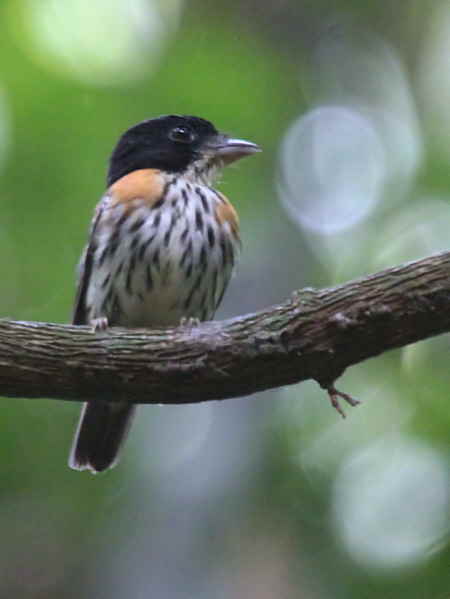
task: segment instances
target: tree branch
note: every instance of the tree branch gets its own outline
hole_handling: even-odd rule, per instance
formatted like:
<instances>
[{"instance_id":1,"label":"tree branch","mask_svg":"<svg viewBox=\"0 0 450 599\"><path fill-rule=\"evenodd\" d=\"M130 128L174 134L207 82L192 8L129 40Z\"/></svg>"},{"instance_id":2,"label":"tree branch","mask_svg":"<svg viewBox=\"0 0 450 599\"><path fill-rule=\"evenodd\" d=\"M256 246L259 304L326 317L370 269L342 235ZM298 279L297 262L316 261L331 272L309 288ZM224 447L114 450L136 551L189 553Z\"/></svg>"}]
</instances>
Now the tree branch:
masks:
<instances>
[{"instance_id":1,"label":"tree branch","mask_svg":"<svg viewBox=\"0 0 450 599\"><path fill-rule=\"evenodd\" d=\"M296 292L284 302L256 313L220 322L208 322L193 328L154 330L114 328L101 333L94 333L87 327L0 320L0 395L14 397L43 397L77 401L102 399L131 401L137 403L191 403L236 397L313 378L333 396L335 390L333 384L346 368L376 355L450 330L450 251L353 281L337 287L318 290L308 288Z\"/></svg>"}]
</instances>

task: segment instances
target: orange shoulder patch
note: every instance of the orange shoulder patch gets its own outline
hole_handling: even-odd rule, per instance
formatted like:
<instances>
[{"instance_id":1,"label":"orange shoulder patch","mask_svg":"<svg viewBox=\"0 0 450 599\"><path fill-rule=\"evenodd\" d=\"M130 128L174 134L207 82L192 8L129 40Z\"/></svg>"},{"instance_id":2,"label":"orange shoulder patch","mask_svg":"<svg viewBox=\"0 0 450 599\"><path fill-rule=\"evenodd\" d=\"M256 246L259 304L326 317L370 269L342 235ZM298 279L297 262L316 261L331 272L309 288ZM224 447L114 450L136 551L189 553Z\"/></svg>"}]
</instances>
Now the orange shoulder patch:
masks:
<instances>
[{"instance_id":1,"label":"orange shoulder patch","mask_svg":"<svg viewBox=\"0 0 450 599\"><path fill-rule=\"evenodd\" d=\"M110 187L109 192L114 204L127 204L132 201L138 199L144 200L146 204L150 207L157 203L162 197L164 192L165 182L164 178L160 170L156 169L139 169L124 176L117 181Z\"/></svg>"},{"instance_id":2,"label":"orange shoulder patch","mask_svg":"<svg viewBox=\"0 0 450 599\"><path fill-rule=\"evenodd\" d=\"M215 215L218 222L221 225L228 223L233 234L237 238L239 234L239 219L236 211L232 205L224 195L220 194L222 202L218 203L215 209Z\"/></svg>"}]
</instances>

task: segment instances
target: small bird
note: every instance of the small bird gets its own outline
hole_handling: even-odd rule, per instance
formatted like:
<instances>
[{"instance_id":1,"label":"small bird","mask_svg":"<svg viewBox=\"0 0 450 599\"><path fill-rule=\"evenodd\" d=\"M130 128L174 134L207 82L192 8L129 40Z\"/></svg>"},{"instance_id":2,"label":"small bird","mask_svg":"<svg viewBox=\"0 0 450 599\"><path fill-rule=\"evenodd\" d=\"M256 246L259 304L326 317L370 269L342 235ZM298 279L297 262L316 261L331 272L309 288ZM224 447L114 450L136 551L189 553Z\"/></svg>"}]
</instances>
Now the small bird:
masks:
<instances>
[{"instance_id":1,"label":"small bird","mask_svg":"<svg viewBox=\"0 0 450 599\"><path fill-rule=\"evenodd\" d=\"M256 144L219 133L210 121L194 116L167 115L141 122L127 130L120 138L111 155L107 177L107 189L96 208L87 245L80 262L78 287L72 324L83 325L90 324L94 330L103 330L109 326L140 327L174 326L211 319L220 303L239 255L240 245L238 217L232 205L224 195L211 186L222 167L261 150ZM69 467L78 470L89 470L94 473L113 467L117 462L119 452L130 426L136 406L129 402L96 401L84 403L69 459Z\"/></svg>"}]
</instances>

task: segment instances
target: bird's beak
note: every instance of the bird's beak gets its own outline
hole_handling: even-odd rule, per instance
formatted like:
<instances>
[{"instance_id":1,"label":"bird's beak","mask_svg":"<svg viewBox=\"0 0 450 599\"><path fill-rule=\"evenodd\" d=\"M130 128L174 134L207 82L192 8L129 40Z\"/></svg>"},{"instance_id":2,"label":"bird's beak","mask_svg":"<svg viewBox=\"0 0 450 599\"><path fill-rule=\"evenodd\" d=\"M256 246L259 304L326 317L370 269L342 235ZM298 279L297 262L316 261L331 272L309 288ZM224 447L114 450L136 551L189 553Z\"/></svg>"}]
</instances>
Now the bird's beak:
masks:
<instances>
[{"instance_id":1,"label":"bird's beak","mask_svg":"<svg viewBox=\"0 0 450 599\"><path fill-rule=\"evenodd\" d=\"M227 165L246 156L259 152L261 149L258 145L248 141L229 137L225 135L219 134L218 135L209 140L205 145L205 150L224 164Z\"/></svg>"}]
</instances>

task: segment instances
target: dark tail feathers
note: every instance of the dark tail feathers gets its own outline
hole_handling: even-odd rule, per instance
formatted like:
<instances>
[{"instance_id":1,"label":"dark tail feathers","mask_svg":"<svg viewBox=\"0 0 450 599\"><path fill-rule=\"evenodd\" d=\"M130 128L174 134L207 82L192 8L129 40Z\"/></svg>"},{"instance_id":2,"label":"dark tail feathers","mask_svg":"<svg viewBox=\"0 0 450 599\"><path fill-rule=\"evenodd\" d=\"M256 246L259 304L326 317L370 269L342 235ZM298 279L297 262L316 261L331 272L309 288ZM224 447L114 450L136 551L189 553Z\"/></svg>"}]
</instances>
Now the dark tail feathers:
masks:
<instances>
[{"instance_id":1,"label":"dark tail feathers","mask_svg":"<svg viewBox=\"0 0 450 599\"><path fill-rule=\"evenodd\" d=\"M102 471L112 467L117 463L119 451L127 435L136 408L133 404L96 401L85 403L82 409L78 426L69 458L69 467L78 470L89 470L94 473Z\"/></svg>"}]
</instances>

